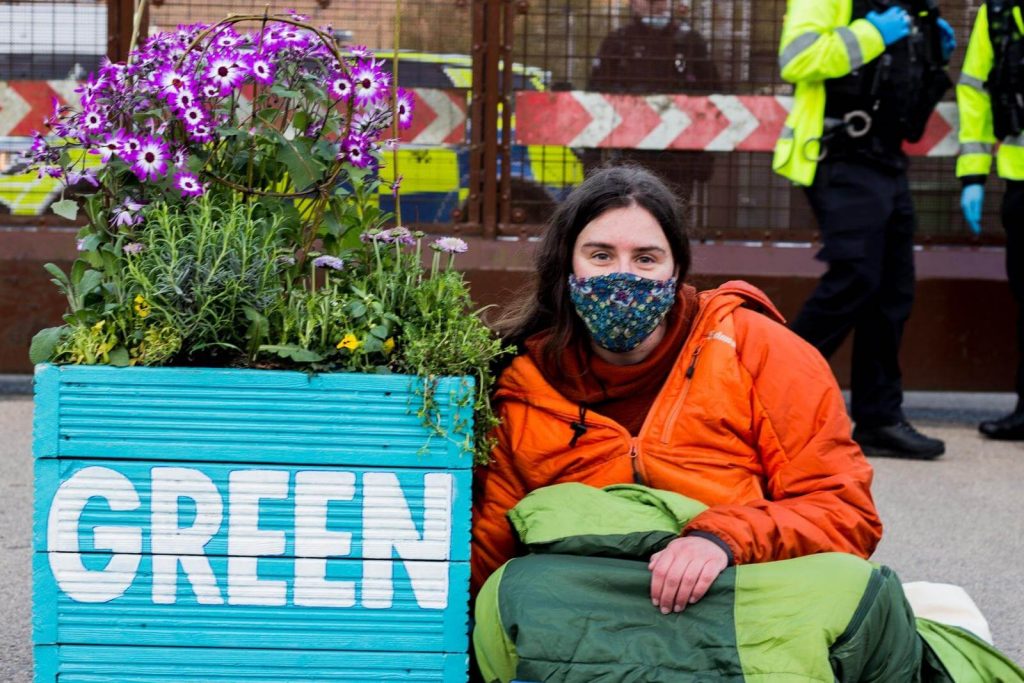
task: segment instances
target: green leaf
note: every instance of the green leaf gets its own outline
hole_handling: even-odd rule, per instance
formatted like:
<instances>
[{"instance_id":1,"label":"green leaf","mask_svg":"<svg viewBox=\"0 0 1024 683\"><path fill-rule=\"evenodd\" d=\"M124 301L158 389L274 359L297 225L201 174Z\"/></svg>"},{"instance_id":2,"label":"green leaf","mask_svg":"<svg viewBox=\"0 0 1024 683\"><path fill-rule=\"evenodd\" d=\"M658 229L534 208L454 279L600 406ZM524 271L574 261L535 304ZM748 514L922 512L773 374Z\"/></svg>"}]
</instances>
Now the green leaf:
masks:
<instances>
[{"instance_id":1,"label":"green leaf","mask_svg":"<svg viewBox=\"0 0 1024 683\"><path fill-rule=\"evenodd\" d=\"M346 306L347 311L352 317L359 318L365 315L367 311L366 305L359 301L351 301Z\"/></svg>"},{"instance_id":2,"label":"green leaf","mask_svg":"<svg viewBox=\"0 0 1024 683\"><path fill-rule=\"evenodd\" d=\"M65 286L69 286L70 282L68 278L60 268L53 263L48 262L42 267L57 280Z\"/></svg>"},{"instance_id":3,"label":"green leaf","mask_svg":"<svg viewBox=\"0 0 1024 683\"><path fill-rule=\"evenodd\" d=\"M278 160L285 164L291 177L294 186L297 191L305 190L323 175L323 165L315 160L312 155L309 142L302 139L288 140L280 135L277 156Z\"/></svg>"},{"instance_id":4,"label":"green leaf","mask_svg":"<svg viewBox=\"0 0 1024 683\"><path fill-rule=\"evenodd\" d=\"M275 121L280 114L280 110L272 107L268 107L259 110L257 114L257 118L268 125L274 125Z\"/></svg>"},{"instance_id":5,"label":"green leaf","mask_svg":"<svg viewBox=\"0 0 1024 683\"><path fill-rule=\"evenodd\" d=\"M315 352L296 345L260 345L259 350L275 354L283 358L289 359L299 363L313 363L323 360L323 356Z\"/></svg>"},{"instance_id":6,"label":"green leaf","mask_svg":"<svg viewBox=\"0 0 1024 683\"><path fill-rule=\"evenodd\" d=\"M54 213L59 216L69 220L74 220L77 218L78 208L78 204L74 200L68 199L63 199L51 205L51 208Z\"/></svg>"},{"instance_id":7,"label":"green leaf","mask_svg":"<svg viewBox=\"0 0 1024 683\"><path fill-rule=\"evenodd\" d=\"M95 251L100 244L100 239L98 235L92 234L83 238L81 242L81 248L83 252Z\"/></svg>"},{"instance_id":8,"label":"green leaf","mask_svg":"<svg viewBox=\"0 0 1024 683\"><path fill-rule=\"evenodd\" d=\"M255 357L261 341L266 338L269 332L269 321L267 317L251 306L244 306L243 310L246 317L250 322L247 333L248 339L248 349L251 356Z\"/></svg>"},{"instance_id":9,"label":"green leaf","mask_svg":"<svg viewBox=\"0 0 1024 683\"><path fill-rule=\"evenodd\" d=\"M370 329L370 334L380 340L386 340L390 335L390 328L385 325L377 325Z\"/></svg>"},{"instance_id":10,"label":"green leaf","mask_svg":"<svg viewBox=\"0 0 1024 683\"><path fill-rule=\"evenodd\" d=\"M271 94L275 95L282 98L292 99L302 98L302 93L298 91L289 89L279 84L275 84L270 89Z\"/></svg>"},{"instance_id":11,"label":"green leaf","mask_svg":"<svg viewBox=\"0 0 1024 683\"><path fill-rule=\"evenodd\" d=\"M75 291L76 295L79 299L83 298L101 285L102 279L102 274L95 270L89 269L84 272L81 278L75 285Z\"/></svg>"},{"instance_id":12,"label":"green leaf","mask_svg":"<svg viewBox=\"0 0 1024 683\"><path fill-rule=\"evenodd\" d=\"M42 329L34 335L31 342L29 353L29 358L31 363L36 364L46 362L53 358L57 347L68 330L67 326L60 326Z\"/></svg>"},{"instance_id":13,"label":"green leaf","mask_svg":"<svg viewBox=\"0 0 1024 683\"><path fill-rule=\"evenodd\" d=\"M118 346L108 353L109 364L116 367L126 367L130 365L130 355L128 350L122 346Z\"/></svg>"},{"instance_id":14,"label":"green leaf","mask_svg":"<svg viewBox=\"0 0 1024 683\"><path fill-rule=\"evenodd\" d=\"M293 128L301 134L304 134L310 122L310 116L303 111L298 111L293 116L291 124Z\"/></svg>"}]
</instances>

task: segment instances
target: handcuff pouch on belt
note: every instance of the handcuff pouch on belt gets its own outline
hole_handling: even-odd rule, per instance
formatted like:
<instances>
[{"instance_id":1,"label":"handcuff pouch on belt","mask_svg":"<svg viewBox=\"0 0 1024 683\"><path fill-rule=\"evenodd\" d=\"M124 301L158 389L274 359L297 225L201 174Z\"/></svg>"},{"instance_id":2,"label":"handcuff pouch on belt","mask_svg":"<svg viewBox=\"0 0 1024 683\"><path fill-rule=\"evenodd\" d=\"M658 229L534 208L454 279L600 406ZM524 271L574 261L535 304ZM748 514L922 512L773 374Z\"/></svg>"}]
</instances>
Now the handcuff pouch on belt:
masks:
<instances>
[{"instance_id":1,"label":"handcuff pouch on belt","mask_svg":"<svg viewBox=\"0 0 1024 683\"><path fill-rule=\"evenodd\" d=\"M883 12L892 6L904 6L915 22L910 36L889 46L881 56L840 78L826 81L826 99L825 124L822 137L809 139L803 147L804 156L813 161L809 147L814 141L822 144L816 159L820 161L829 155L828 143L843 146L876 146L883 136L898 148L900 140L915 142L922 138L928 120L935 107L952 85L945 69L946 62L942 56L941 35L937 22L940 15L936 0L853 0L853 18L862 18L871 10ZM885 125L877 125L879 116L885 121Z\"/></svg>"}]
</instances>

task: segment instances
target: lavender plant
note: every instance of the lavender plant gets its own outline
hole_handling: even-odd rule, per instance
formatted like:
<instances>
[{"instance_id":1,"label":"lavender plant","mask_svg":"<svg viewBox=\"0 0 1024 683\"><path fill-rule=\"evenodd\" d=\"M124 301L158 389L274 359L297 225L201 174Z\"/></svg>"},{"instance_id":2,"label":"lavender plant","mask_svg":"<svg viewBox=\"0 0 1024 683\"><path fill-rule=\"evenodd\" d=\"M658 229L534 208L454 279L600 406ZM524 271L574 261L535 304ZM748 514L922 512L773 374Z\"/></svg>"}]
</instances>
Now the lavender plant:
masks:
<instances>
[{"instance_id":1,"label":"lavender plant","mask_svg":"<svg viewBox=\"0 0 1024 683\"><path fill-rule=\"evenodd\" d=\"M452 261L466 244L455 238L437 239L432 268L423 268L423 235L400 227L385 229L392 217L378 210L378 170L399 129L411 123L413 102L365 47L340 50L327 29L312 27L300 14L287 15L232 17L212 26L197 24L153 36L123 64L107 63L81 85L79 107L56 106L46 122L50 135L35 134L29 156L41 173L64 180L68 190L53 210L72 219L83 209L87 222L78 235L79 257L68 273L46 264L69 303L64 325L38 333L30 350L33 361L127 365L191 364L415 374L424 378L422 419L441 434L432 409L434 379L445 374L476 377L476 449L481 458L488 452L486 434L495 422L488 403L491 362L504 350L472 309L467 287ZM259 24L257 31L238 31L246 22Z\"/></svg>"}]
</instances>

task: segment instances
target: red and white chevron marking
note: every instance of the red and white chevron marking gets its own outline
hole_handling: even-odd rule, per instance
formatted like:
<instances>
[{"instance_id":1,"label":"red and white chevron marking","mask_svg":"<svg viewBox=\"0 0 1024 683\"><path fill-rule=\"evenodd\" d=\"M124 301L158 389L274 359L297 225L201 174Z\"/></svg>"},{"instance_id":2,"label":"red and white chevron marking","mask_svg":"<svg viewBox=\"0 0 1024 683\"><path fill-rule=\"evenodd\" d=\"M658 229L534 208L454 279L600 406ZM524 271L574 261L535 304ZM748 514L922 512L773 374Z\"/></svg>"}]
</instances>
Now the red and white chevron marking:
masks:
<instances>
[{"instance_id":1,"label":"red and white chevron marking","mask_svg":"<svg viewBox=\"0 0 1024 683\"><path fill-rule=\"evenodd\" d=\"M793 102L791 97L718 95L705 96L657 95L650 96L603 94L582 91L562 92L523 92L517 93L515 135L518 143L589 147L685 150L771 152ZM0 81L0 137L28 136L32 130L41 129L43 120L50 113L54 96L62 103L76 101L75 81ZM466 91L414 88L415 108L411 127L400 134L403 142L425 145L465 143L468 101ZM906 146L908 153L919 156L944 157L957 155L957 110L954 102L943 102L932 116L921 142Z\"/></svg>"},{"instance_id":2,"label":"red and white chevron marking","mask_svg":"<svg viewBox=\"0 0 1024 683\"><path fill-rule=\"evenodd\" d=\"M78 102L78 97L74 90L79 84L74 81L14 80L0 82L0 137L17 137L30 135L33 130L42 130L44 119L52 112L52 101L55 96L62 104ZM405 142L428 145L464 143L466 139L467 96L465 91L415 88L413 92L415 104L412 126L407 130L402 132L401 139ZM248 102L242 97L243 106Z\"/></svg>"},{"instance_id":3,"label":"red and white chevron marking","mask_svg":"<svg viewBox=\"0 0 1024 683\"><path fill-rule=\"evenodd\" d=\"M660 150L686 150L771 152L792 106L792 98L785 96L756 96L714 95L708 96L603 94L581 91L566 92L519 92L516 99L516 141L520 144L564 145L572 147L625 148ZM920 156L956 156L958 147L956 136L957 123L955 102L941 103L931 118L922 141L906 147L909 154Z\"/></svg>"}]
</instances>

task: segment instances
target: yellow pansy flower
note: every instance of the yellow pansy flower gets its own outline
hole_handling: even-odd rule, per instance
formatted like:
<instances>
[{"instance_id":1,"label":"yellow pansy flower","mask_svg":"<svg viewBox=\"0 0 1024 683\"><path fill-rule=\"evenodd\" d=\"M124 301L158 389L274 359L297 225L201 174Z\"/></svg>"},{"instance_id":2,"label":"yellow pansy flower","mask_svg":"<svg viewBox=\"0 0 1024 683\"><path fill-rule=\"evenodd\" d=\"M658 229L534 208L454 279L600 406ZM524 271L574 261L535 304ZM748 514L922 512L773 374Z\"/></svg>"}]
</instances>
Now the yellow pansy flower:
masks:
<instances>
[{"instance_id":1,"label":"yellow pansy flower","mask_svg":"<svg viewBox=\"0 0 1024 683\"><path fill-rule=\"evenodd\" d=\"M144 318L150 314L150 307L148 303L142 295L137 295L134 300L134 309L139 317Z\"/></svg>"},{"instance_id":2,"label":"yellow pansy flower","mask_svg":"<svg viewBox=\"0 0 1024 683\"><path fill-rule=\"evenodd\" d=\"M395 346L395 342L393 337L389 337L383 344L383 348L385 353L389 354L393 350Z\"/></svg>"},{"instance_id":3,"label":"yellow pansy flower","mask_svg":"<svg viewBox=\"0 0 1024 683\"><path fill-rule=\"evenodd\" d=\"M362 344L354 334L349 333L345 335L339 343L338 343L336 348L341 349L347 349L350 351L355 351Z\"/></svg>"}]
</instances>

